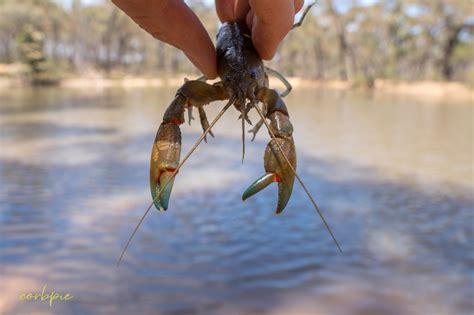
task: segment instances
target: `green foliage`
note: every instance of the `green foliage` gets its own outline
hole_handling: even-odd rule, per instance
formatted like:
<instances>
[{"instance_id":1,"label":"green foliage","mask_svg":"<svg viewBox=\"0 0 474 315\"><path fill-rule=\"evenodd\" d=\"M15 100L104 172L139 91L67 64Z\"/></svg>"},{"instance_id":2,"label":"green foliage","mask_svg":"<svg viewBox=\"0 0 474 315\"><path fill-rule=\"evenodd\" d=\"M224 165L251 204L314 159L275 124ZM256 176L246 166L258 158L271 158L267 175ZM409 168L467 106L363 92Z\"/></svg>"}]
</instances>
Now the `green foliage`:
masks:
<instances>
[{"instance_id":1,"label":"green foliage","mask_svg":"<svg viewBox=\"0 0 474 315\"><path fill-rule=\"evenodd\" d=\"M23 29L18 36L18 47L23 59L30 67L33 74L39 74L46 71L46 56L44 50L44 38L45 36L43 32L34 29L32 25L28 24L23 27Z\"/></svg>"},{"instance_id":2,"label":"green foliage","mask_svg":"<svg viewBox=\"0 0 474 315\"><path fill-rule=\"evenodd\" d=\"M53 65L49 62L46 54L44 48L45 35L42 31L35 29L33 25L29 24L26 24L18 35L17 39L18 49L24 63L28 64L29 70L28 76L29 74L30 79L33 84L52 84L57 83L58 79L57 73L52 71Z\"/></svg>"}]
</instances>

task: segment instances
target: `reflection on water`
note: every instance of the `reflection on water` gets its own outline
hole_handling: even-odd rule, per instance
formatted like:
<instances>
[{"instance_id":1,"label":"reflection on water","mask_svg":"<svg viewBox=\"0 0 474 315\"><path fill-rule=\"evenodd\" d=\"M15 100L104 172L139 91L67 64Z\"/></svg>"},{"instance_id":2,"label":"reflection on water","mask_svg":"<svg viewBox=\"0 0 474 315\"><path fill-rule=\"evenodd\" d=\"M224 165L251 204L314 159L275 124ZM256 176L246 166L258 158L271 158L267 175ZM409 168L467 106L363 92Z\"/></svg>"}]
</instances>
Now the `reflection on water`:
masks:
<instances>
[{"instance_id":1,"label":"reflection on water","mask_svg":"<svg viewBox=\"0 0 474 315\"><path fill-rule=\"evenodd\" d=\"M3 314L158 314L467 314L472 311L473 279L473 113L470 104L450 104L353 92L314 90L295 91L287 99L295 131L300 173L314 194L344 249L343 256L338 252L300 187L296 188L287 208L281 216L275 216L276 190L274 186L243 203L239 197L249 183L263 172L262 159L267 138L266 131L259 134L255 143L248 143L245 165L240 164L240 128L237 111L228 112L214 130L216 137L200 147L177 177L168 212L161 214L153 211L143 225L119 269L114 265L124 243L150 200L148 185L149 150L165 106L163 99L172 99L173 89L92 90L39 90L14 90L0 93L1 150L0 155L0 272L2 287L0 310ZM44 284L57 291L72 293L75 299L48 307L47 303L18 301L19 293L40 291ZM184 145L187 149L199 134L200 126L184 126ZM209 117L217 112L217 105L209 111Z\"/></svg>"}]
</instances>

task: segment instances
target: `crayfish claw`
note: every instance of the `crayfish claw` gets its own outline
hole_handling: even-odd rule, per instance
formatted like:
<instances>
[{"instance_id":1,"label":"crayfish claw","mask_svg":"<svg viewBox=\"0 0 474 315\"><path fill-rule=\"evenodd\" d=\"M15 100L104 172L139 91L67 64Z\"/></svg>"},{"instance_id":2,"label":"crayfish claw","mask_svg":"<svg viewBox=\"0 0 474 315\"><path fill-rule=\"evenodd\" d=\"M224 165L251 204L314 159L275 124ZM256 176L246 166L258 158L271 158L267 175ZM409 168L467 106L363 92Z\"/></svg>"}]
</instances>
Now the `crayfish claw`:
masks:
<instances>
[{"instance_id":1,"label":"crayfish claw","mask_svg":"<svg viewBox=\"0 0 474 315\"><path fill-rule=\"evenodd\" d=\"M296 168L296 157L293 139L290 137L288 138L277 138L270 141L267 146L264 158L264 165L266 174L261 177L251 184L243 194L242 199L245 200L251 196L261 191L273 182L278 182L278 200L276 210L276 215L282 212L286 206L292 193L294 183L295 175L291 168ZM291 167L286 160L283 154L286 156L291 164Z\"/></svg>"},{"instance_id":2,"label":"crayfish claw","mask_svg":"<svg viewBox=\"0 0 474 315\"><path fill-rule=\"evenodd\" d=\"M173 123L163 123L158 130L152 150L151 158L150 177L150 185L153 201L156 208L161 211L162 210L167 210L174 181L174 173L179 163L181 144L181 134L178 126Z\"/></svg>"},{"instance_id":3,"label":"crayfish claw","mask_svg":"<svg viewBox=\"0 0 474 315\"><path fill-rule=\"evenodd\" d=\"M286 182L282 181L283 182L278 182L278 199L276 211L275 210L276 214L280 214L283 211L287 204L291 196L293 187L294 179L294 175L293 177L290 181Z\"/></svg>"},{"instance_id":4,"label":"crayfish claw","mask_svg":"<svg viewBox=\"0 0 474 315\"><path fill-rule=\"evenodd\" d=\"M160 192L160 188L161 190L161 194L159 199L157 199L157 200L165 211L167 210L171 193L174 182L174 179L173 172L166 171L160 175L160 185L157 185L156 190L156 195L152 197L155 198Z\"/></svg>"},{"instance_id":5,"label":"crayfish claw","mask_svg":"<svg viewBox=\"0 0 474 315\"><path fill-rule=\"evenodd\" d=\"M267 173L256 180L246 189L242 196L242 200L244 201L248 198L259 192L275 181L275 174L271 173Z\"/></svg>"},{"instance_id":6,"label":"crayfish claw","mask_svg":"<svg viewBox=\"0 0 474 315\"><path fill-rule=\"evenodd\" d=\"M185 79L185 83L178 89L173 100L167 108L163 116L163 120L158 129L152 149L150 164L150 189L155 207L160 211L167 210L175 176L182 164L180 164L181 142L181 132L179 126L185 122L185 110L188 109L189 124L194 119L192 112L192 107L198 107L201 124L204 130L214 136L209 130L209 123L202 107L216 100L223 100L228 98L227 93L221 85L212 85L205 83L206 77L202 77L197 80L191 80ZM195 145L191 152L195 149L202 139L200 139ZM190 156L189 152L182 163Z\"/></svg>"}]
</instances>

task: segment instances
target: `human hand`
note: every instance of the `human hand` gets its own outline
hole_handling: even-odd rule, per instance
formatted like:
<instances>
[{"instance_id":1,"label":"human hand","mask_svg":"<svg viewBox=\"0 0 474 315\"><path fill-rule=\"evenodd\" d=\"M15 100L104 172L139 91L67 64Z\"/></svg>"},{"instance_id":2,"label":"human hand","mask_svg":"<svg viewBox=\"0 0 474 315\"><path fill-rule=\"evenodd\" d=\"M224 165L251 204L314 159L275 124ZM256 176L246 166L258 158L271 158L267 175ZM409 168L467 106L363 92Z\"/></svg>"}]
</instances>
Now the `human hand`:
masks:
<instances>
[{"instance_id":1,"label":"human hand","mask_svg":"<svg viewBox=\"0 0 474 315\"><path fill-rule=\"evenodd\" d=\"M211 40L203 25L189 7L181 0L162 0L158 1L132 0L111 0L115 4L129 16L141 27L156 38L173 46L183 51L192 63L205 75L210 79L214 79L217 75L217 66L215 49ZM252 31L252 40L261 57L266 60L272 59L279 44L290 30L293 24L295 14L302 8L305 0L216 0L216 8L218 16L222 22L230 21L245 20L248 26Z\"/></svg>"},{"instance_id":2,"label":"human hand","mask_svg":"<svg viewBox=\"0 0 474 315\"><path fill-rule=\"evenodd\" d=\"M207 32L202 24L197 17L187 5L181 0L162 0L158 1L144 0L111 0L116 5L135 21L142 28L156 38L173 46L183 51L192 63L205 75L210 79L214 79L217 75L217 71L216 54L214 46Z\"/></svg>"},{"instance_id":3,"label":"human hand","mask_svg":"<svg viewBox=\"0 0 474 315\"><path fill-rule=\"evenodd\" d=\"M218 16L222 22L245 20L249 28L252 32L252 41L261 58L267 60L272 59L280 43L292 28L295 14L300 11L304 3L304 0L216 0L216 8Z\"/></svg>"}]
</instances>

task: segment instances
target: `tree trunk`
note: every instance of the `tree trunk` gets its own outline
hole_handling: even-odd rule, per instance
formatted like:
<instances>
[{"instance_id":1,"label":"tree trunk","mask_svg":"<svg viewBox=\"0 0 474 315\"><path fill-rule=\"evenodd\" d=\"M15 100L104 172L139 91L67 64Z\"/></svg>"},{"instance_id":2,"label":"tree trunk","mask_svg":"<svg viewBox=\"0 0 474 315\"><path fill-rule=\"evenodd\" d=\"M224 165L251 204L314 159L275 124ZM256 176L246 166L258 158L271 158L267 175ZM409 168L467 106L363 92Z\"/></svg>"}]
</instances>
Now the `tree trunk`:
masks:
<instances>
[{"instance_id":1,"label":"tree trunk","mask_svg":"<svg viewBox=\"0 0 474 315\"><path fill-rule=\"evenodd\" d=\"M3 61L8 64L13 62L11 46L11 42L9 38L6 38L6 39L2 41L3 51L4 49L3 56Z\"/></svg>"},{"instance_id":2,"label":"tree trunk","mask_svg":"<svg viewBox=\"0 0 474 315\"><path fill-rule=\"evenodd\" d=\"M118 13L118 9L114 6L110 15L108 19L107 26L103 39L103 41L105 48L106 54L106 58L104 64L105 70L107 74L109 74L112 68L113 62L112 58L113 42L114 32L116 28Z\"/></svg>"},{"instance_id":3,"label":"tree trunk","mask_svg":"<svg viewBox=\"0 0 474 315\"><path fill-rule=\"evenodd\" d=\"M347 45L344 32L340 32L338 38L339 36L339 71L340 79L344 81L348 79L347 75L346 64L346 57Z\"/></svg>"},{"instance_id":4,"label":"tree trunk","mask_svg":"<svg viewBox=\"0 0 474 315\"><path fill-rule=\"evenodd\" d=\"M157 47L157 59L158 57L157 64L157 69L160 73L161 72L166 70L166 63L165 44L161 42L158 42Z\"/></svg>"},{"instance_id":5,"label":"tree trunk","mask_svg":"<svg viewBox=\"0 0 474 315\"><path fill-rule=\"evenodd\" d=\"M72 26L71 38L71 42L73 49L71 59L74 69L80 73L83 68L82 48L81 27L81 0L74 0L72 4L71 24Z\"/></svg>"},{"instance_id":6,"label":"tree trunk","mask_svg":"<svg viewBox=\"0 0 474 315\"><path fill-rule=\"evenodd\" d=\"M443 46L443 55L441 63L441 67L442 67L441 71L444 79L447 80L451 80L453 77L453 71L452 58L454 50L459 42L458 36L464 26L461 25L453 27L449 27L447 40Z\"/></svg>"},{"instance_id":7,"label":"tree trunk","mask_svg":"<svg viewBox=\"0 0 474 315\"><path fill-rule=\"evenodd\" d=\"M336 11L333 4L332 0L327 1L329 12L333 19L337 34L338 44L338 57L339 65L338 63L339 73L340 79L344 81L348 79L347 75L346 64L347 44L345 32L345 26L340 15Z\"/></svg>"},{"instance_id":8,"label":"tree trunk","mask_svg":"<svg viewBox=\"0 0 474 315\"><path fill-rule=\"evenodd\" d=\"M324 55L322 50L321 39L322 38L318 37L317 38L314 45L314 49L317 69L316 70L316 79L321 80L325 79L324 78Z\"/></svg>"}]
</instances>

